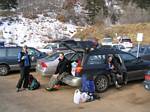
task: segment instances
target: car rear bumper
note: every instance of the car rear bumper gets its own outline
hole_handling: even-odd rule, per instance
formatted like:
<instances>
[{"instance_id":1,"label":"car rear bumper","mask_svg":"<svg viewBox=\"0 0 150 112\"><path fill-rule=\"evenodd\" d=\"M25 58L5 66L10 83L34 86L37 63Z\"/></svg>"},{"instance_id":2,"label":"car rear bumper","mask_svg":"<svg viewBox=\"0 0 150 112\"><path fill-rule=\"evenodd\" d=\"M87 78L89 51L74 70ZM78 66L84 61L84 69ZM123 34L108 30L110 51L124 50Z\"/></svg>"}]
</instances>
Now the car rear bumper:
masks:
<instances>
[{"instance_id":1,"label":"car rear bumper","mask_svg":"<svg viewBox=\"0 0 150 112\"><path fill-rule=\"evenodd\" d=\"M62 79L62 83L63 82L68 85L73 87L77 87L81 86L81 77L77 77L70 75L68 75Z\"/></svg>"}]
</instances>

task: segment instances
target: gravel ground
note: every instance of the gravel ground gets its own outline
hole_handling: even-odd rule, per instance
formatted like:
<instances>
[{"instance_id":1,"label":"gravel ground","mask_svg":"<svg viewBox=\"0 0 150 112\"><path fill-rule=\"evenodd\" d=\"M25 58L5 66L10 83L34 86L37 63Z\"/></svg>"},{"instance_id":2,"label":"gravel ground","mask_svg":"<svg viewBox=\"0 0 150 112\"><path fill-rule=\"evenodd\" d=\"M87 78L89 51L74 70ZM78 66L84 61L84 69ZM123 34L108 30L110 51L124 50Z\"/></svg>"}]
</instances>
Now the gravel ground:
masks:
<instances>
[{"instance_id":1,"label":"gravel ground","mask_svg":"<svg viewBox=\"0 0 150 112\"><path fill-rule=\"evenodd\" d=\"M74 104L73 102L73 98L74 90L77 88L73 88L68 86L63 86L60 90L51 92L46 91L44 88L46 87L48 80L47 78L43 78L34 72L31 73L39 80L41 84L41 88L37 90L33 91L26 90L20 91L18 94L15 90L15 87L17 82L19 78L19 73L12 73L9 75L4 77L0 77L0 112L150 112L149 108L150 104L150 91L146 91L143 86L142 81L140 81L132 82L125 86L121 89L117 90L113 87L109 88L107 92L100 94L102 98L101 99L86 103L82 103L78 105Z\"/></svg>"}]
</instances>

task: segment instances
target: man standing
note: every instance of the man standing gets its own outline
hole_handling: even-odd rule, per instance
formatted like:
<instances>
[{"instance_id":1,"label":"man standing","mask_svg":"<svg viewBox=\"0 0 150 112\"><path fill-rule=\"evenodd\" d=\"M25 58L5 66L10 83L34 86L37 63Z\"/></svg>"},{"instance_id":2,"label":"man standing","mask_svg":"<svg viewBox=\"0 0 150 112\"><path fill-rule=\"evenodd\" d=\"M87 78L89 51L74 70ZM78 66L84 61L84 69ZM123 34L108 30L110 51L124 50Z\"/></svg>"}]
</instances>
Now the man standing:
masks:
<instances>
[{"instance_id":1,"label":"man standing","mask_svg":"<svg viewBox=\"0 0 150 112\"><path fill-rule=\"evenodd\" d=\"M31 62L30 57L27 50L29 48L25 45L22 49L21 53L20 51L18 55L18 60L20 67L20 78L17 84L16 88L16 92L19 92L21 87L22 87L22 83L23 84L23 88L25 89L28 88L28 80L31 64Z\"/></svg>"}]
</instances>

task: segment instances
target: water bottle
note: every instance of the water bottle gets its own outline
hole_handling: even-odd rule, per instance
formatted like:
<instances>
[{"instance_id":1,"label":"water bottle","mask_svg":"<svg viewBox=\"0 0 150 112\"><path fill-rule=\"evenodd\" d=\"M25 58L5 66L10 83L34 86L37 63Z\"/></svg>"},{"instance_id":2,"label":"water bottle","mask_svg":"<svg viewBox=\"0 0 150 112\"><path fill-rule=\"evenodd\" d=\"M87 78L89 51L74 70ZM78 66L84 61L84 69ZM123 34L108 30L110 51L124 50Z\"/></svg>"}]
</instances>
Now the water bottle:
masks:
<instances>
[{"instance_id":1,"label":"water bottle","mask_svg":"<svg viewBox=\"0 0 150 112\"><path fill-rule=\"evenodd\" d=\"M71 72L73 76L75 76L75 72L77 65L77 61L76 63L75 61L71 63L72 68Z\"/></svg>"}]
</instances>

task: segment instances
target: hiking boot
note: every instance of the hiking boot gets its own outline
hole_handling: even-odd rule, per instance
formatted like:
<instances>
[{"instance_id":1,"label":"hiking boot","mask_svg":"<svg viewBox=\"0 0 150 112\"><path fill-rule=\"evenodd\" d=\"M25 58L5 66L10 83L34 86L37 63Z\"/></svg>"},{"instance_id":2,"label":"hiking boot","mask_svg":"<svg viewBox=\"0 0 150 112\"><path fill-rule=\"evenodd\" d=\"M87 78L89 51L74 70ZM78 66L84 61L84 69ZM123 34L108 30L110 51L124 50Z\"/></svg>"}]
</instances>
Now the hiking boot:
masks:
<instances>
[{"instance_id":1,"label":"hiking boot","mask_svg":"<svg viewBox=\"0 0 150 112\"><path fill-rule=\"evenodd\" d=\"M124 84L127 85L127 80L126 81L125 79Z\"/></svg>"},{"instance_id":2,"label":"hiking boot","mask_svg":"<svg viewBox=\"0 0 150 112\"><path fill-rule=\"evenodd\" d=\"M44 88L48 91L56 91L58 89L52 88L46 87L48 88Z\"/></svg>"},{"instance_id":3,"label":"hiking boot","mask_svg":"<svg viewBox=\"0 0 150 112\"><path fill-rule=\"evenodd\" d=\"M19 92L21 90L18 88L16 88L16 92Z\"/></svg>"},{"instance_id":4,"label":"hiking boot","mask_svg":"<svg viewBox=\"0 0 150 112\"><path fill-rule=\"evenodd\" d=\"M62 86L59 85L56 85L52 88L57 89L58 89Z\"/></svg>"},{"instance_id":5,"label":"hiking boot","mask_svg":"<svg viewBox=\"0 0 150 112\"><path fill-rule=\"evenodd\" d=\"M100 100L100 98L101 98L99 94L94 94L93 97L95 99Z\"/></svg>"},{"instance_id":6,"label":"hiking boot","mask_svg":"<svg viewBox=\"0 0 150 112\"><path fill-rule=\"evenodd\" d=\"M121 84L120 86L116 80L115 84L116 88L121 88Z\"/></svg>"}]
</instances>

